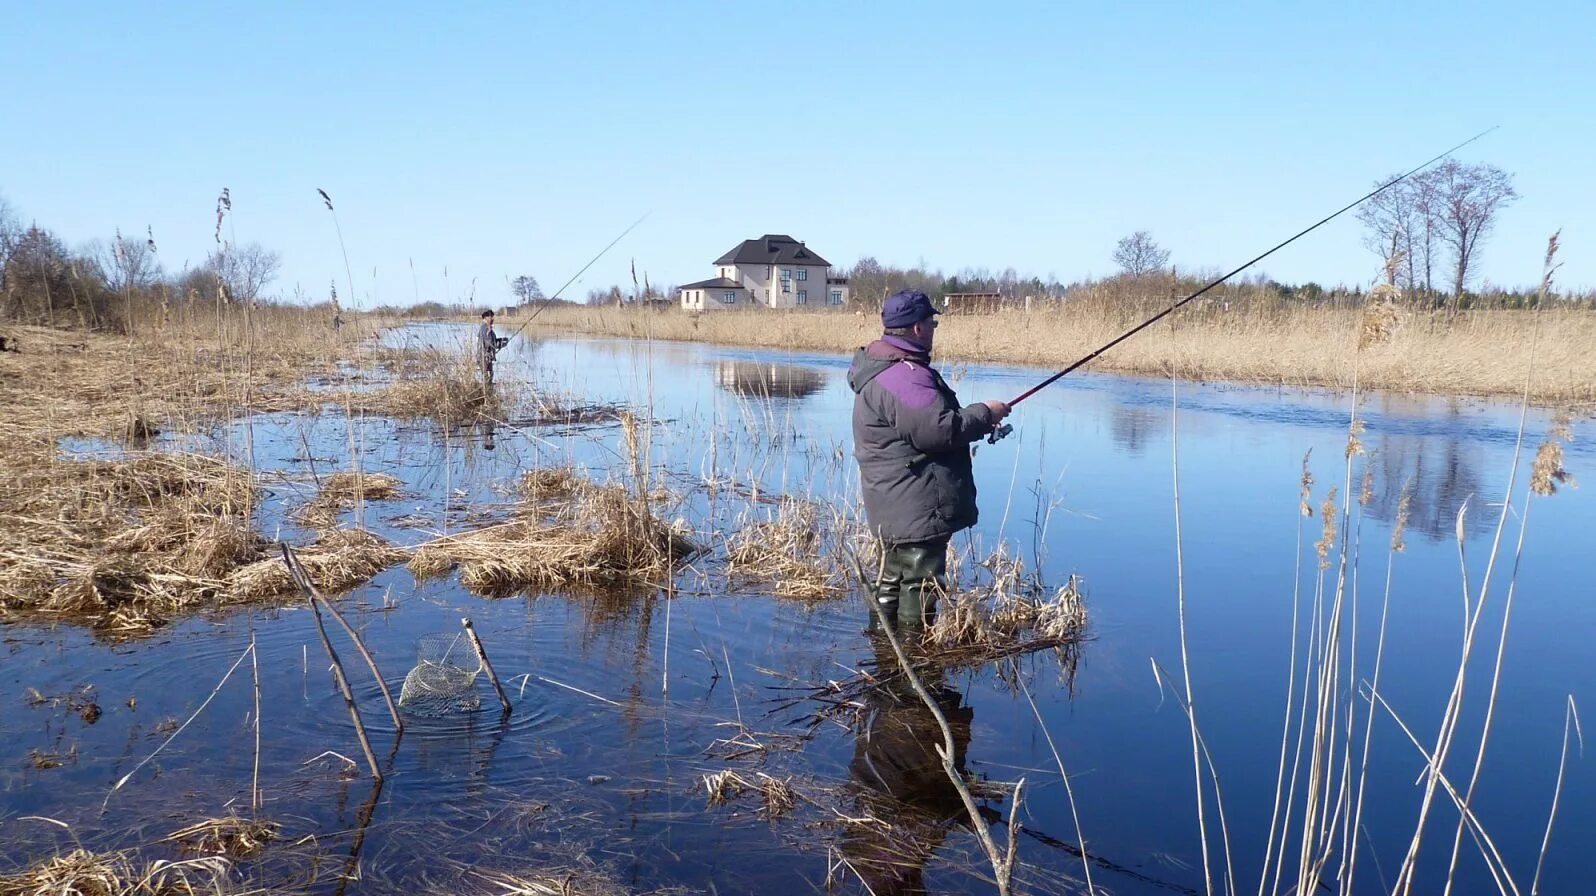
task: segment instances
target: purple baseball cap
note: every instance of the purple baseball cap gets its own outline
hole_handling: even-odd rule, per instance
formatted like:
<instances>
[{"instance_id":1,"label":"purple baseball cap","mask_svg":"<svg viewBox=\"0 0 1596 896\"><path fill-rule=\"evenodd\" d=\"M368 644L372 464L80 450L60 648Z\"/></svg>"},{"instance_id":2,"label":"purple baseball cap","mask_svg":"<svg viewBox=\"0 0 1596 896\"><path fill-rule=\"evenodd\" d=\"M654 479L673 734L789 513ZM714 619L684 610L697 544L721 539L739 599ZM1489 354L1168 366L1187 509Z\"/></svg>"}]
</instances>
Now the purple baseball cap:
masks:
<instances>
[{"instance_id":1,"label":"purple baseball cap","mask_svg":"<svg viewBox=\"0 0 1596 896\"><path fill-rule=\"evenodd\" d=\"M882 310L882 322L885 329L907 327L930 318L940 313L934 306L926 293L916 290L905 289L893 294L885 300Z\"/></svg>"}]
</instances>

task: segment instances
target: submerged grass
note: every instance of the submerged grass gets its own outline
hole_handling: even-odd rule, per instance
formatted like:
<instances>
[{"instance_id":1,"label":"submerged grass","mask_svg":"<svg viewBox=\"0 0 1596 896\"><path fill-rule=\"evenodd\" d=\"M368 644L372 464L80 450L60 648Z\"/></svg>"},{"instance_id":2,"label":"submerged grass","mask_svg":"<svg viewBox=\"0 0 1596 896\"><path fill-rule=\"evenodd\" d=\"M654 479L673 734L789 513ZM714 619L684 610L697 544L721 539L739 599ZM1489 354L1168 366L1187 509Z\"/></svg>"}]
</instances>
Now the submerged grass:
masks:
<instances>
[{"instance_id":1,"label":"submerged grass","mask_svg":"<svg viewBox=\"0 0 1596 896\"><path fill-rule=\"evenodd\" d=\"M228 876L232 865L222 856L209 856L177 861L143 860L128 852L92 852L81 848L43 860L16 874L0 876L0 896L200 896L234 891Z\"/></svg>"}]
</instances>

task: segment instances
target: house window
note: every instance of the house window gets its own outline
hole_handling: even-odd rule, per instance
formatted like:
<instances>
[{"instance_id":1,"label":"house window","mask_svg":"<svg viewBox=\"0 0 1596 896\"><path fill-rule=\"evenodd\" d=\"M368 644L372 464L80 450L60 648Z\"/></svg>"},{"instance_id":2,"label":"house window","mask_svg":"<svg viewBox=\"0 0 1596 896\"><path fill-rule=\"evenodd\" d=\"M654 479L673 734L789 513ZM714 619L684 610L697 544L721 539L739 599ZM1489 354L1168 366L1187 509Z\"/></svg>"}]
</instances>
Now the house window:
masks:
<instances>
[{"instance_id":1,"label":"house window","mask_svg":"<svg viewBox=\"0 0 1596 896\"><path fill-rule=\"evenodd\" d=\"M797 270L797 274L796 279L803 281L807 281L807 269L801 268Z\"/></svg>"},{"instance_id":2,"label":"house window","mask_svg":"<svg viewBox=\"0 0 1596 896\"><path fill-rule=\"evenodd\" d=\"M801 305L807 304L807 297L808 295L807 290L801 289L797 291L796 302Z\"/></svg>"},{"instance_id":3,"label":"house window","mask_svg":"<svg viewBox=\"0 0 1596 896\"><path fill-rule=\"evenodd\" d=\"M736 295L735 291L728 290L721 293L721 302L727 304L734 304L736 300Z\"/></svg>"},{"instance_id":4,"label":"house window","mask_svg":"<svg viewBox=\"0 0 1596 896\"><path fill-rule=\"evenodd\" d=\"M830 305L839 305L843 304L843 294L841 290L830 290Z\"/></svg>"}]
</instances>

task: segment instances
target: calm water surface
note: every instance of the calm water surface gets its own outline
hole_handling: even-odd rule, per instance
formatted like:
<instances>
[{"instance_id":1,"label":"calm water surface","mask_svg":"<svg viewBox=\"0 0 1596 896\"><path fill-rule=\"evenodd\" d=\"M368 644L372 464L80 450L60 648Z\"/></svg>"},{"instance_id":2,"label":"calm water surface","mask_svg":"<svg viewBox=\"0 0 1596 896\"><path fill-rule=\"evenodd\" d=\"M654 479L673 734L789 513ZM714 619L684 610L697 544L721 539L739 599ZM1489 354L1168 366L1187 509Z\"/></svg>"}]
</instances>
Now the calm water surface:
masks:
<instances>
[{"instance_id":1,"label":"calm water surface","mask_svg":"<svg viewBox=\"0 0 1596 896\"><path fill-rule=\"evenodd\" d=\"M307 611L291 607L188 620L135 643L107 644L76 628L6 627L0 671L0 858L12 866L80 840L92 847L148 846L187 820L247 804L254 760L247 662L185 731L107 801L109 788L192 714L254 637L258 640L264 724L260 777L267 809L293 839L316 835L318 887L361 892L481 891L465 868L515 871L590 863L633 889L794 892L865 889L848 869L891 854L911 867L866 873L875 892L988 892L978 848L935 769L904 745L936 734L923 712L876 705L866 726L825 723L799 743L801 707L770 712L794 688L839 679L875 657L856 597L808 607L730 588L711 568L683 573L680 596L475 598L450 578L421 583L398 567L345 599L396 692L422 637L473 617L517 706L504 725L491 698L475 715L410 722L382 789L344 768L359 753ZM1316 509L1332 484L1344 493L1349 396L1235 387L1087 375L1070 377L1021 406L1013 438L977 449L982 524L958 544L979 558L1007 540L1057 585L1074 573L1085 581L1092 633L1070 681L1049 653L1026 663L1027 684L1071 774L1082 831L1077 833L1052 754L1025 698L985 669L941 681L952 715L968 723L967 770L993 783L1027 779L1020 877L1031 890L1078 892L1083 868L1073 849L1085 837L1096 884L1115 893L1200 892L1204 886L1187 718L1154 678L1154 662L1180 676L1172 446L1177 436L1189 662L1203 735L1219 772L1239 890L1255 890L1273 803L1297 588L1305 610L1315 586L1321 521L1298 513L1303 456L1311 454ZM689 494L672 509L707 540L767 511L733 495L754 492L854 501L845 357L695 345L517 337L501 356L500 377L590 401L621 402L648 416L648 465ZM1456 672L1465 615L1456 521L1464 509L1463 563L1477 596L1514 462L1520 411L1507 403L1378 395L1363 398L1365 456L1355 458L1351 489L1361 491L1366 464L1373 497L1356 511L1359 678L1368 678L1400 493L1412 492L1406 551L1395 558L1380 692L1429 748ZM1596 502L1579 489L1531 502L1496 717L1474 808L1527 892L1553 796L1567 704L1596 692L1596 597L1589 575ZM355 426L364 469L392 471L407 483L403 497L367 507L367 526L405 545L484 523L508 506L518 473L541 464L618 469L619 427L550 428L513 425L448 432L373 417ZM348 467L349 424L332 410L319 415L267 415L199 442L242 457L246 437L266 478L268 533L304 540L287 511L312 494L316 475ZM1357 890L1382 893L1401 861L1419 808L1421 756L1387 714L1376 718ZM1571 755L1542 891L1581 892L1596 839L1596 771ZM787 817L767 821L753 796L709 808L702 776L727 769L785 777L809 800ZM1485 617L1499 618L1514 558L1529 459L1551 421L1534 411ZM1497 643L1492 635L1472 669L1451 777L1467 781ZM1041 377L1033 369L947 366L963 399L1008 398ZM1443 875L1457 813L1439 802L1421 862L1423 892ZM382 755L394 741L370 675L351 669ZM467 329L419 326L388 336L393 343L463 345ZM1465 837L1461 893L1493 891L1484 863ZM1577 423L1565 465L1590 476L1593 428ZM91 724L57 700L88 685L104 714ZM739 721L772 750L727 760ZM292 848L255 872L310 874ZM836 820L869 811L896 821L890 834ZM883 802L883 787L916 808Z\"/></svg>"}]
</instances>

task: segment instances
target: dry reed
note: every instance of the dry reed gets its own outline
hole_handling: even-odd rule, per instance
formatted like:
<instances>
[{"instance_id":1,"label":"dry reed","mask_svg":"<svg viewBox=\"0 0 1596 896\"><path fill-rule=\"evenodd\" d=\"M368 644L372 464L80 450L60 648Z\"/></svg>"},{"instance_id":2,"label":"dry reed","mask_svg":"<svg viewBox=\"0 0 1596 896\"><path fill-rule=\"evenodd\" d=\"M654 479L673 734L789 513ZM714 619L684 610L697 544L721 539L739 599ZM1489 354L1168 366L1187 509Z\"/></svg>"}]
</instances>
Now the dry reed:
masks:
<instances>
[{"instance_id":1,"label":"dry reed","mask_svg":"<svg viewBox=\"0 0 1596 896\"><path fill-rule=\"evenodd\" d=\"M200 855L216 855L235 860L257 857L280 834L281 826L273 822L242 818L235 814L207 819L186 826L168 835L165 839L169 842L179 843L186 849Z\"/></svg>"},{"instance_id":2,"label":"dry reed","mask_svg":"<svg viewBox=\"0 0 1596 896\"><path fill-rule=\"evenodd\" d=\"M1454 316L1407 309L1376 296L1372 310L1246 302L1216 303L1178 313L1178 328L1152 328L1093 362L1092 370L1154 375L1175 371L1189 379L1349 389L1355 368L1362 388L1441 394L1522 395L1535 315L1505 310L1467 311ZM802 350L847 352L879 335L879 324L873 310L856 315L808 312L729 312L693 315L684 312L601 308L549 308L532 328ZM1087 354L1145 318L1142 306L1086 298L1065 304L949 318L938 332L937 353L943 359L1060 367ZM1533 401L1596 403L1596 367L1590 364L1584 347L1596 341L1596 314L1576 309L1539 311L1543 334L1536 356Z\"/></svg>"},{"instance_id":3,"label":"dry reed","mask_svg":"<svg viewBox=\"0 0 1596 896\"><path fill-rule=\"evenodd\" d=\"M11 484L0 496L0 612L85 618L106 629L130 633L155 626L173 614L220 603L226 599L224 579L234 568L261 557L265 542L250 529L248 513L256 492L249 473L212 458L189 454L137 454L118 460L74 460L61 457L47 441L20 435L0 460L0 468Z\"/></svg>"},{"instance_id":4,"label":"dry reed","mask_svg":"<svg viewBox=\"0 0 1596 896\"><path fill-rule=\"evenodd\" d=\"M0 896L199 896L229 892L234 889L229 879L230 863L222 856L209 856L174 862L163 860L144 861L128 852L95 853L79 848L65 854L47 858L18 873L0 876Z\"/></svg>"},{"instance_id":5,"label":"dry reed","mask_svg":"<svg viewBox=\"0 0 1596 896\"><path fill-rule=\"evenodd\" d=\"M377 573L406 560L405 552L379 536L363 530L334 530L322 533L317 543L295 550L312 583L321 591L336 592L345 591L368 580ZM236 601L256 601L296 594L298 589L287 569L278 556L272 555L234 570L227 578L226 593L229 599Z\"/></svg>"},{"instance_id":6,"label":"dry reed","mask_svg":"<svg viewBox=\"0 0 1596 896\"><path fill-rule=\"evenodd\" d=\"M412 572L423 578L439 576L458 566L462 585L481 595L504 595L526 588L567 589L611 589L663 585L674 562L697 551L681 523L666 523L621 486L577 483L560 473L543 480L523 480L523 493L537 494L538 483L569 492L569 498L559 501L559 494L542 493L539 500L523 500L514 519L470 532L440 538L417 547L408 565Z\"/></svg>"},{"instance_id":7,"label":"dry reed","mask_svg":"<svg viewBox=\"0 0 1596 896\"><path fill-rule=\"evenodd\" d=\"M1079 579L1072 576L1065 585L1051 591L1027 570L1023 560L1001 546L979 565L991 576L984 584L944 596L936 620L926 631L921 648L945 663L985 663L1008 655L1065 644L1081 637L1088 619Z\"/></svg>"},{"instance_id":8,"label":"dry reed","mask_svg":"<svg viewBox=\"0 0 1596 896\"><path fill-rule=\"evenodd\" d=\"M727 573L734 581L768 583L776 597L814 601L846 593L850 585L841 554L827 541L846 536L847 522L838 515L825 526L822 521L817 503L784 498L777 505L772 519L762 522L744 523L727 542Z\"/></svg>"},{"instance_id":9,"label":"dry reed","mask_svg":"<svg viewBox=\"0 0 1596 896\"><path fill-rule=\"evenodd\" d=\"M390 499L399 495L400 480L389 474L340 471L325 478L316 497L301 508L299 517L309 525L319 528L327 528L333 525L340 512L365 501Z\"/></svg>"}]
</instances>

